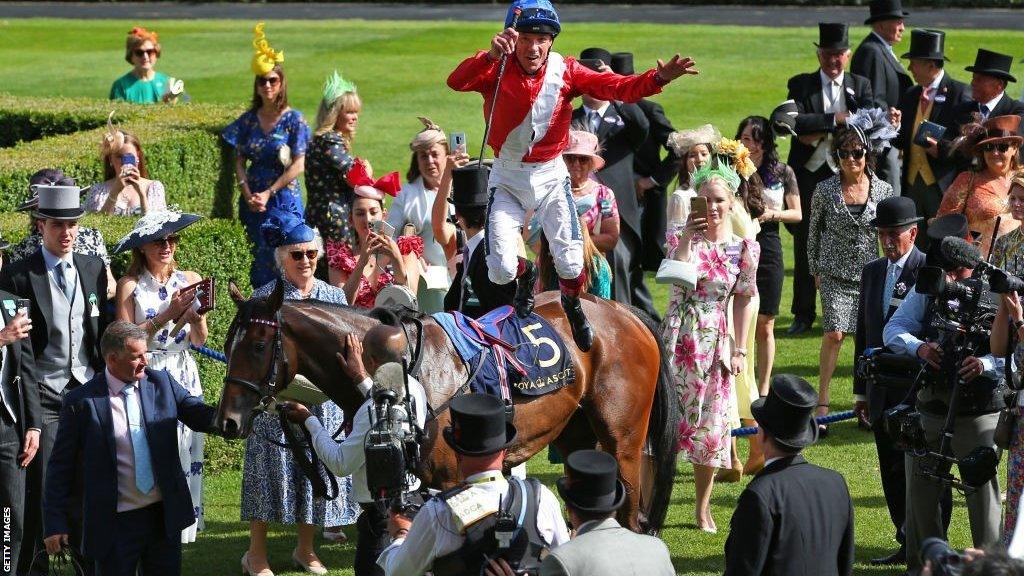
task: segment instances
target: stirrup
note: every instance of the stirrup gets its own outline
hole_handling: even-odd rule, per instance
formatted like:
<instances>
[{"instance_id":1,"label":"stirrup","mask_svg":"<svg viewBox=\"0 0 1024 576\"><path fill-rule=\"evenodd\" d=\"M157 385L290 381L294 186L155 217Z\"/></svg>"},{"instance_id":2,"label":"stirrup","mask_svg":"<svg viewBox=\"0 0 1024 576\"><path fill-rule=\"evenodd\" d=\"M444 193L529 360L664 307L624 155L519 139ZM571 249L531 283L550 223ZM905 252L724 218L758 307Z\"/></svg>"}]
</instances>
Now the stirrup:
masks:
<instances>
[{"instance_id":1,"label":"stirrup","mask_svg":"<svg viewBox=\"0 0 1024 576\"><path fill-rule=\"evenodd\" d=\"M584 312L579 298L567 296L563 294L561 298L561 303L567 319L569 322L574 341L577 346L581 351L586 352L590 350L593 344L594 338L594 332Z\"/></svg>"}]
</instances>

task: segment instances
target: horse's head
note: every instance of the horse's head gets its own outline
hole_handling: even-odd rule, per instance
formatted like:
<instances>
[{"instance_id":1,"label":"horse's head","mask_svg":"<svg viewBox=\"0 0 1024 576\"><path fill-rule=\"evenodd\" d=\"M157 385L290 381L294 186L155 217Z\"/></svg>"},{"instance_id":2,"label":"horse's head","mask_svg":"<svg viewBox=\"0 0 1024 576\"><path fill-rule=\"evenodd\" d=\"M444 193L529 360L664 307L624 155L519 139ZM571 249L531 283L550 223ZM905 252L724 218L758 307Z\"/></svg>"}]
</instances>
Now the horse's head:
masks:
<instances>
[{"instance_id":1,"label":"horse's head","mask_svg":"<svg viewBox=\"0 0 1024 576\"><path fill-rule=\"evenodd\" d=\"M270 296L265 299L245 299L233 282L229 284L229 293L237 308L236 315L228 331L224 349L228 360L227 372L214 426L226 439L246 438L251 430L252 421L256 412L265 409L277 393L284 388L294 375L290 373L289 363L284 344L281 308L283 300L283 284L279 281Z\"/></svg>"}]
</instances>

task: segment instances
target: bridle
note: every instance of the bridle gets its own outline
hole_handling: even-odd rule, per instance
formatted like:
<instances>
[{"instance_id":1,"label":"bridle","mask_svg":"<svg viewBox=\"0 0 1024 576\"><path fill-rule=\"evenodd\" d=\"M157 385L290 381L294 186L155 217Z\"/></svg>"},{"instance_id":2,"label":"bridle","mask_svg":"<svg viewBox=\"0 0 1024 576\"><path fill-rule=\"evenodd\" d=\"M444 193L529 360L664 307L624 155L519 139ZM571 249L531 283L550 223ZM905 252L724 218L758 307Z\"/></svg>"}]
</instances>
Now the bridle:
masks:
<instances>
[{"instance_id":1,"label":"bridle","mask_svg":"<svg viewBox=\"0 0 1024 576\"><path fill-rule=\"evenodd\" d=\"M288 382L282 382L287 376L289 369L288 359L283 350L282 315L280 309L276 312L273 320L251 316L251 310L246 310L246 316L237 324L258 325L266 326L274 329L271 364L270 370L266 374L258 383L230 375L226 375L223 381L226 384L234 384L258 395L261 399L253 411L263 411L276 401L276 395L287 386ZM237 326L233 324L229 331L232 337L230 342L233 347Z\"/></svg>"}]
</instances>

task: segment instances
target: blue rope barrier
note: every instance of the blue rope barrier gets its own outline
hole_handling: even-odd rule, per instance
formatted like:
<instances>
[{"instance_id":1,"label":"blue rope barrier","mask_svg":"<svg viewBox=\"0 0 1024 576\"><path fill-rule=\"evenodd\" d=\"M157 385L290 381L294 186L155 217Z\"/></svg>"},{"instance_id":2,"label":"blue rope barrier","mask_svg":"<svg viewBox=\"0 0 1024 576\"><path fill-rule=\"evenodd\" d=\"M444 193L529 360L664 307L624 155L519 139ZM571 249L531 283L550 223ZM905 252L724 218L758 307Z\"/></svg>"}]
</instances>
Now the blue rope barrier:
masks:
<instances>
[{"instance_id":1,"label":"blue rope barrier","mask_svg":"<svg viewBox=\"0 0 1024 576\"><path fill-rule=\"evenodd\" d=\"M191 349L198 353L223 363L227 362L226 356L220 352L204 346L198 346L193 344L190 345Z\"/></svg>"},{"instance_id":2,"label":"blue rope barrier","mask_svg":"<svg viewBox=\"0 0 1024 576\"><path fill-rule=\"evenodd\" d=\"M850 411L839 412L816 418L816 421L820 424L826 424L854 418L854 413L851 409ZM204 346L193 345L190 345L191 349L198 353L220 362L225 363L227 362L226 356L220 352ZM731 435L735 437L754 435L757 431L757 427L745 427L732 430Z\"/></svg>"},{"instance_id":3,"label":"blue rope barrier","mask_svg":"<svg viewBox=\"0 0 1024 576\"><path fill-rule=\"evenodd\" d=\"M854 418L856 414L851 410L847 411L839 412L816 418L817 424L828 424ZM731 436L736 437L747 436L756 434L758 427L743 427L743 428L732 429Z\"/></svg>"}]
</instances>

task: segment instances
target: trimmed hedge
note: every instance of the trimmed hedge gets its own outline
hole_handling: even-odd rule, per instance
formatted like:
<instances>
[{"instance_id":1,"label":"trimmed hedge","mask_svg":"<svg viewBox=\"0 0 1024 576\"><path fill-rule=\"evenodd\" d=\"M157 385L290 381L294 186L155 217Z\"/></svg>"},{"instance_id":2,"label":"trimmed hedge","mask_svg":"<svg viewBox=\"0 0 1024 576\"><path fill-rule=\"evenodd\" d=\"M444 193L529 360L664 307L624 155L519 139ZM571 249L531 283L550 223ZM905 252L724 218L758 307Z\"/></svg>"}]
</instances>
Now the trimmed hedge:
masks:
<instances>
[{"instance_id":1,"label":"trimmed hedge","mask_svg":"<svg viewBox=\"0 0 1024 576\"><path fill-rule=\"evenodd\" d=\"M195 271L204 276L214 276L217 282L217 308L208 314L209 335L207 346L216 350L223 350L225 334L236 311L228 293L228 281L234 279L244 294L250 293L248 275L251 258L244 230L237 221L221 219L203 219L182 232L181 245L176 256L182 269ZM244 447L244 442L226 442L219 437L209 436L206 445L206 469L211 472L229 468L240 469ZM82 225L98 228L103 234L108 250L112 250L118 240L130 231L135 222L135 218L89 215L81 221ZM199 366L200 377L206 400L211 403L218 402L225 372L225 364L194 353ZM21 240L27 233L27 216L22 214L2 214L0 218L0 232L4 238L14 243ZM129 262L130 254L126 253L113 257L112 268L115 279L122 276Z\"/></svg>"},{"instance_id":2,"label":"trimmed hedge","mask_svg":"<svg viewBox=\"0 0 1024 576\"><path fill-rule=\"evenodd\" d=\"M98 150L109 112L116 109L115 121L121 128L140 137L150 174L165 184L168 203L187 211L216 217L231 218L234 214L234 171L231 151L219 137L221 130L241 113L239 108L202 104L183 104L174 106L152 105L145 106L85 99L18 97L0 93L0 148L5 148L0 156L0 211L10 211L25 198L28 177L42 167L58 167L77 180L82 187L104 180Z\"/></svg>"}]
</instances>

